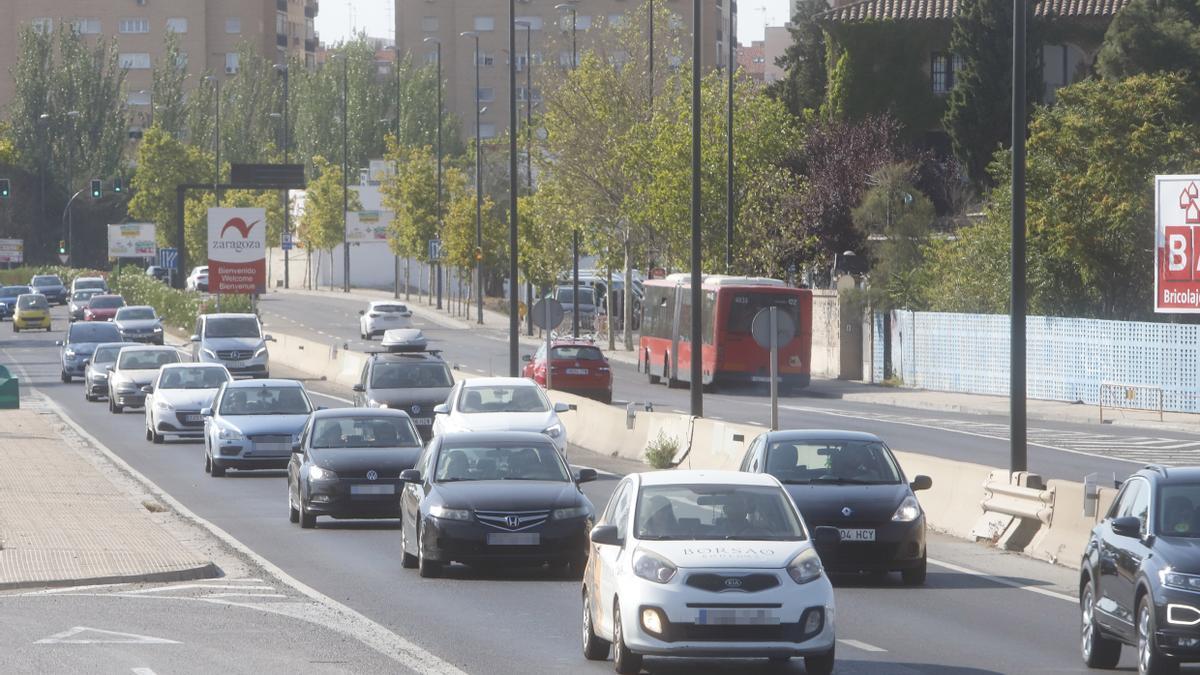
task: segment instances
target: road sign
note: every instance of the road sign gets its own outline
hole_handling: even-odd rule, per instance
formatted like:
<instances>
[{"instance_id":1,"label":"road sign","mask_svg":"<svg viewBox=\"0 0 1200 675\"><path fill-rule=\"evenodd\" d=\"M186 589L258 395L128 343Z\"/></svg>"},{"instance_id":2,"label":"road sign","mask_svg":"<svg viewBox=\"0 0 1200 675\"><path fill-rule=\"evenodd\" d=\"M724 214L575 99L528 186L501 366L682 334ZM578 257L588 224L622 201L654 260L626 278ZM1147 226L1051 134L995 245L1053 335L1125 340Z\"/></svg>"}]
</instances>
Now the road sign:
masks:
<instances>
[{"instance_id":1,"label":"road sign","mask_svg":"<svg viewBox=\"0 0 1200 675\"><path fill-rule=\"evenodd\" d=\"M770 308L764 308L756 313L752 321L751 332L753 338L758 345L765 349L771 349ZM777 327L776 334L778 347L784 347L794 339L796 334L796 322L788 311L778 311L777 316Z\"/></svg>"},{"instance_id":2,"label":"road sign","mask_svg":"<svg viewBox=\"0 0 1200 675\"><path fill-rule=\"evenodd\" d=\"M1200 239L1200 175L1184 175L1180 176L1155 176L1156 261L1155 270L1155 313L1200 313Z\"/></svg>"},{"instance_id":3,"label":"road sign","mask_svg":"<svg viewBox=\"0 0 1200 675\"><path fill-rule=\"evenodd\" d=\"M70 254L58 254L58 259L60 260L60 264L67 265L70 258Z\"/></svg>"},{"instance_id":4,"label":"road sign","mask_svg":"<svg viewBox=\"0 0 1200 675\"><path fill-rule=\"evenodd\" d=\"M433 239L429 241L429 260L433 262L441 261L443 256L442 243L440 239Z\"/></svg>"},{"instance_id":5,"label":"road sign","mask_svg":"<svg viewBox=\"0 0 1200 675\"><path fill-rule=\"evenodd\" d=\"M289 233L283 233L281 236L281 248L286 251L291 251L294 247L294 241L293 236Z\"/></svg>"},{"instance_id":6,"label":"road sign","mask_svg":"<svg viewBox=\"0 0 1200 675\"><path fill-rule=\"evenodd\" d=\"M565 312L561 304L556 299L543 299L534 304L531 314L534 325L545 330L552 330L556 327L561 324L565 316Z\"/></svg>"},{"instance_id":7,"label":"road sign","mask_svg":"<svg viewBox=\"0 0 1200 675\"><path fill-rule=\"evenodd\" d=\"M247 188L278 189L304 189L306 185L303 164L231 164L231 183Z\"/></svg>"},{"instance_id":8,"label":"road sign","mask_svg":"<svg viewBox=\"0 0 1200 675\"><path fill-rule=\"evenodd\" d=\"M266 265L265 260L265 245L266 217L264 209L244 208L209 208L208 215L209 292L216 294L249 294L265 292Z\"/></svg>"},{"instance_id":9,"label":"road sign","mask_svg":"<svg viewBox=\"0 0 1200 675\"><path fill-rule=\"evenodd\" d=\"M0 239L0 263L4 263L19 264L23 263L23 239Z\"/></svg>"},{"instance_id":10,"label":"road sign","mask_svg":"<svg viewBox=\"0 0 1200 675\"><path fill-rule=\"evenodd\" d=\"M178 267L178 248L162 248L158 250L159 258L159 266L170 269Z\"/></svg>"}]
</instances>

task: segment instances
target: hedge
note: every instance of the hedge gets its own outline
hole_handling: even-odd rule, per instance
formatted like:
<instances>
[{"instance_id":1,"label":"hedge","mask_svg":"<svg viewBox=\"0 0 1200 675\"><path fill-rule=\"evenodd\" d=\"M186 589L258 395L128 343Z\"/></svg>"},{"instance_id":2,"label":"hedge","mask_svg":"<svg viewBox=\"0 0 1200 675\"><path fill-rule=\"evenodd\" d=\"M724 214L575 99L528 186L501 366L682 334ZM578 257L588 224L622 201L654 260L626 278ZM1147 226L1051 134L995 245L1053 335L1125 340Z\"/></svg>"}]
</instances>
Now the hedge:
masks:
<instances>
[{"instance_id":1,"label":"hedge","mask_svg":"<svg viewBox=\"0 0 1200 675\"><path fill-rule=\"evenodd\" d=\"M200 293L175 289L145 274L143 270L133 267L127 267L109 276L109 284L113 292L121 294L129 305L152 305L158 312L166 326L180 330L188 334L193 328L198 315L216 312L216 298ZM248 313L253 311L249 295L222 295L220 312Z\"/></svg>"},{"instance_id":2,"label":"hedge","mask_svg":"<svg viewBox=\"0 0 1200 675\"><path fill-rule=\"evenodd\" d=\"M97 270L73 268L58 266L37 266L33 267L23 266L10 269L0 269L0 285L21 285L28 284L32 276L46 274L58 275L65 285L69 288L74 278L82 276L95 276L108 277L110 273Z\"/></svg>"}]
</instances>

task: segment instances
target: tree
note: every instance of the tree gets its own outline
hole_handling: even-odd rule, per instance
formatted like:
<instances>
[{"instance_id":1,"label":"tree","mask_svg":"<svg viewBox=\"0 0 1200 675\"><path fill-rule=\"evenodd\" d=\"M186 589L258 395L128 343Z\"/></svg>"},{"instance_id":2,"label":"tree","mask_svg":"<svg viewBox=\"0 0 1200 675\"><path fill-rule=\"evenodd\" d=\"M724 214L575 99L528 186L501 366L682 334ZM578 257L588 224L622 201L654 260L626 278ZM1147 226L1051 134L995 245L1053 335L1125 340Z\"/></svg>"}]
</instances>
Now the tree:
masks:
<instances>
[{"instance_id":1,"label":"tree","mask_svg":"<svg viewBox=\"0 0 1200 675\"><path fill-rule=\"evenodd\" d=\"M792 38L792 43L776 61L777 65L785 70L785 78L768 85L767 94L783 102L794 116L803 117L805 112L818 110L826 97L827 76L825 31L816 21L816 16L830 7L825 0L801 0L796 5L796 12L788 29Z\"/></svg>"},{"instance_id":2,"label":"tree","mask_svg":"<svg viewBox=\"0 0 1200 675\"><path fill-rule=\"evenodd\" d=\"M999 37L1012 35L1013 3L1003 0L962 0L953 23L949 52L962 63L954 72L954 86L949 95L943 125L951 139L954 151L977 188L990 186L988 167L996 150L1011 144L1012 40ZM1034 3L1025 3L1027 14L1027 94L1030 104L1040 100L1042 76L1042 39L1033 18Z\"/></svg>"},{"instance_id":3,"label":"tree","mask_svg":"<svg viewBox=\"0 0 1200 675\"><path fill-rule=\"evenodd\" d=\"M184 84L187 76L177 34L169 30L164 39L164 53L154 69L150 116L150 123L142 126L157 126L173 136L182 139L187 131L187 108Z\"/></svg>"},{"instance_id":4,"label":"tree","mask_svg":"<svg viewBox=\"0 0 1200 675\"><path fill-rule=\"evenodd\" d=\"M871 279L873 298L872 306L884 310L899 308L918 309L922 295L919 273L935 216L932 202L914 186L915 166L909 162L883 166L872 174L870 180L871 187L867 192L861 205L853 211L854 222L861 231L879 236L881 240L874 252Z\"/></svg>"},{"instance_id":5,"label":"tree","mask_svg":"<svg viewBox=\"0 0 1200 675\"><path fill-rule=\"evenodd\" d=\"M343 174L341 165L328 162L324 157L318 156L312 160L316 177L308 182L304 212L298 229L299 235L309 249L329 251L332 259L333 248L343 243L345 233L345 211L343 207ZM363 209L356 191L350 191L347 207L351 212Z\"/></svg>"},{"instance_id":6,"label":"tree","mask_svg":"<svg viewBox=\"0 0 1200 675\"><path fill-rule=\"evenodd\" d=\"M180 247L176 232L177 212L177 185L189 183L202 183L211 179L212 158L202 150L180 140L158 126L154 126L145 133L138 149L138 169L130 185L133 196L128 206L129 216L138 221L153 223L157 225L157 237L160 247ZM191 227L185 227L187 260L202 261L207 257L206 230L196 231L193 223Z\"/></svg>"},{"instance_id":7,"label":"tree","mask_svg":"<svg viewBox=\"0 0 1200 675\"><path fill-rule=\"evenodd\" d=\"M383 197L384 206L394 212L394 218L389 235L389 242L393 250L407 258L430 264L428 242L439 235L438 192L435 152L428 146L401 147L393 143L386 158L396 165L396 173L382 181L380 187Z\"/></svg>"},{"instance_id":8,"label":"tree","mask_svg":"<svg viewBox=\"0 0 1200 675\"><path fill-rule=\"evenodd\" d=\"M1096 62L1097 72L1106 79L1122 79L1136 74L1177 71L1186 73L1195 87L1200 69L1200 7L1195 0L1133 0L1114 17L1108 28Z\"/></svg>"}]
</instances>

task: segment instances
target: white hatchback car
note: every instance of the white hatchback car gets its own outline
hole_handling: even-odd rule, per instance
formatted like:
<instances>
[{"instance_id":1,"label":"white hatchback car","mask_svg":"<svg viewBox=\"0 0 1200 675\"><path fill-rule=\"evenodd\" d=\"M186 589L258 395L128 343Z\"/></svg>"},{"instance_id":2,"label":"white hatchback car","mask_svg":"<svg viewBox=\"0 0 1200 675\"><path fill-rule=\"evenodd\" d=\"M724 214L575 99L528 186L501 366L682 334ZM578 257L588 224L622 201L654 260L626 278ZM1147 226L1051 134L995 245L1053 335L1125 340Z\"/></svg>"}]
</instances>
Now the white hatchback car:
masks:
<instances>
[{"instance_id":1,"label":"white hatchback car","mask_svg":"<svg viewBox=\"0 0 1200 675\"><path fill-rule=\"evenodd\" d=\"M778 663L802 655L808 674L830 674L835 662L834 593L815 546L835 545L839 535L835 528L819 527L812 538L798 511L777 479L769 475L714 471L664 471L627 475L617 487L591 535L591 551L583 579L582 646L587 660L605 660L612 649L617 673L640 673L643 655L695 657L766 657Z\"/></svg>"},{"instance_id":2,"label":"white hatchback car","mask_svg":"<svg viewBox=\"0 0 1200 675\"><path fill-rule=\"evenodd\" d=\"M372 301L366 311L360 311L360 335L363 340L371 340L374 336L384 334L387 330L408 328L412 326L412 312L404 303L390 301Z\"/></svg>"},{"instance_id":3,"label":"white hatchback car","mask_svg":"<svg viewBox=\"0 0 1200 675\"><path fill-rule=\"evenodd\" d=\"M212 363L189 363L163 365L153 383L142 388L147 395L145 404L146 422L146 438L156 444L162 443L167 435L183 438L204 438L204 418L200 413L205 408L210 408L220 386L232 380L230 373L223 365Z\"/></svg>"},{"instance_id":4,"label":"white hatchback car","mask_svg":"<svg viewBox=\"0 0 1200 675\"><path fill-rule=\"evenodd\" d=\"M488 431L516 431L539 432L549 437L561 453L566 454L566 429L557 414L571 410L571 406L563 403L552 403L538 384L528 378L494 377L459 381L449 395L446 403L436 406L432 432L434 436L455 432Z\"/></svg>"}]
</instances>

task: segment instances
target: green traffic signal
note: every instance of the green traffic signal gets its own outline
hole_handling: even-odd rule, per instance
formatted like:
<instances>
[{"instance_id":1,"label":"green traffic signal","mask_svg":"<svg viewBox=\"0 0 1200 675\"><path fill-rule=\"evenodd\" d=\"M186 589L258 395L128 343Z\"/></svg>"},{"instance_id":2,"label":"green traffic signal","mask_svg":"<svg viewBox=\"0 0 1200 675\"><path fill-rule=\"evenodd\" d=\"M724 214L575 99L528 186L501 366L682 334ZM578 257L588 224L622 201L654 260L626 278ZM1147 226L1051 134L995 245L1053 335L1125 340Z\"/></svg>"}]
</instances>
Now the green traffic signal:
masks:
<instances>
[{"instance_id":1,"label":"green traffic signal","mask_svg":"<svg viewBox=\"0 0 1200 675\"><path fill-rule=\"evenodd\" d=\"M102 181L98 179L91 179L91 195L93 199L100 199L102 195Z\"/></svg>"},{"instance_id":2,"label":"green traffic signal","mask_svg":"<svg viewBox=\"0 0 1200 675\"><path fill-rule=\"evenodd\" d=\"M65 254L66 252L66 244L65 240L60 240L58 250L59 254Z\"/></svg>"},{"instance_id":3,"label":"green traffic signal","mask_svg":"<svg viewBox=\"0 0 1200 675\"><path fill-rule=\"evenodd\" d=\"M6 199L10 197L10 179L4 178L0 180L0 199Z\"/></svg>"},{"instance_id":4,"label":"green traffic signal","mask_svg":"<svg viewBox=\"0 0 1200 675\"><path fill-rule=\"evenodd\" d=\"M113 183L113 192L119 194L123 192L123 186L121 178L114 178Z\"/></svg>"}]
</instances>

